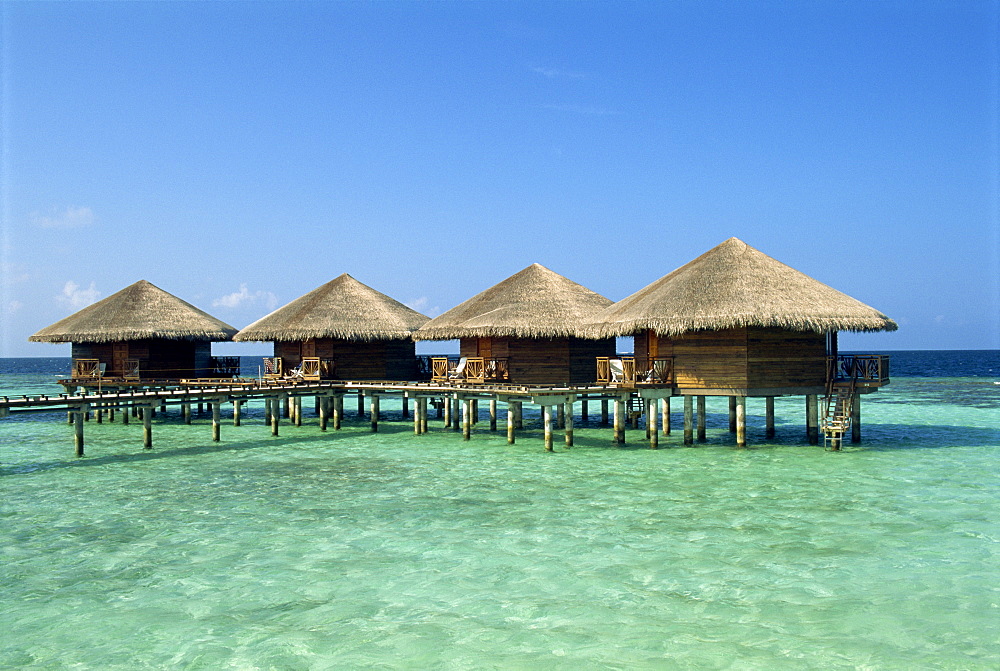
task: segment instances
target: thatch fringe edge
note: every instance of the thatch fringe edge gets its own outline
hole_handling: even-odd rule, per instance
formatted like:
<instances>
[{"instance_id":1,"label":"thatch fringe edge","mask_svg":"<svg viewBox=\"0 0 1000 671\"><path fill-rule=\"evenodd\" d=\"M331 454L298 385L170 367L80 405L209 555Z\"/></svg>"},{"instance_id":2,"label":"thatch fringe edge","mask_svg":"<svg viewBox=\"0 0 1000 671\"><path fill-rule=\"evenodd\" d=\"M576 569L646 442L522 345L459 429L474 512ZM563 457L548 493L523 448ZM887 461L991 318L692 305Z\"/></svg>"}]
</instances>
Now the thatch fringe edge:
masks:
<instances>
[{"instance_id":1,"label":"thatch fringe edge","mask_svg":"<svg viewBox=\"0 0 1000 671\"><path fill-rule=\"evenodd\" d=\"M869 332L888 331L897 331L898 325L888 317L878 318L839 318L833 317L825 318L763 318L758 315L747 315L743 316L636 320L614 323L592 324L586 330L588 338L600 338L629 336L647 330L652 330L662 335L671 337L694 331L717 330L748 327L779 328L791 331L825 333L831 331Z\"/></svg>"}]
</instances>

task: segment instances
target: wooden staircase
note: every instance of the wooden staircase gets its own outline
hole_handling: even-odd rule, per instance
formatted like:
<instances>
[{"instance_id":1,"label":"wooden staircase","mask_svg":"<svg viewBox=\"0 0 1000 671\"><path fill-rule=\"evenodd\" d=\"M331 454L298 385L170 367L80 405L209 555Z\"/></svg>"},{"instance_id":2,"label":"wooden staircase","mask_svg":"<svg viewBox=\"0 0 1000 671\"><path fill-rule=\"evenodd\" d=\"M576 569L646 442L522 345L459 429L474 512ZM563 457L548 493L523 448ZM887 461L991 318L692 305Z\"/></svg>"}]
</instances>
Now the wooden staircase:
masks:
<instances>
[{"instance_id":1,"label":"wooden staircase","mask_svg":"<svg viewBox=\"0 0 1000 671\"><path fill-rule=\"evenodd\" d=\"M821 420L821 429L824 434L826 448L835 451L841 450L844 436L851 430L852 412L857 389L858 370L853 366L850 376L846 378L838 378L835 368L831 367L828 376L825 399L824 410Z\"/></svg>"}]
</instances>

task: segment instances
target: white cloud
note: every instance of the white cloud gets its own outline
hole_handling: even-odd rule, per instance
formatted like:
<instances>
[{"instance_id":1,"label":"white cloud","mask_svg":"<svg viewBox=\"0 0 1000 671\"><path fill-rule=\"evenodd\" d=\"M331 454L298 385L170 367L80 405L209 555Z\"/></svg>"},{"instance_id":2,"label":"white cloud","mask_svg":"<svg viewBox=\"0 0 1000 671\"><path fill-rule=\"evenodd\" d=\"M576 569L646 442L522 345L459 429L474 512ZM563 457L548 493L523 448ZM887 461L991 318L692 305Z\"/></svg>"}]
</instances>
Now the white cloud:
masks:
<instances>
[{"instance_id":1,"label":"white cloud","mask_svg":"<svg viewBox=\"0 0 1000 671\"><path fill-rule=\"evenodd\" d=\"M586 74L580 72L563 70L558 68L539 67L537 66L531 68L533 72L540 74L551 79L559 78L578 79L582 79L586 78Z\"/></svg>"},{"instance_id":2,"label":"white cloud","mask_svg":"<svg viewBox=\"0 0 1000 671\"><path fill-rule=\"evenodd\" d=\"M89 207L79 206L69 206L62 210L53 207L50 214L46 215L36 212L31 215L34 224L43 228L57 228L61 229L85 227L93 224L96 220L94 213Z\"/></svg>"},{"instance_id":3,"label":"white cloud","mask_svg":"<svg viewBox=\"0 0 1000 671\"><path fill-rule=\"evenodd\" d=\"M233 309L240 307L262 304L269 310L273 310L277 306L278 300L274 293L270 292L258 291L251 293L246 284L240 284L239 290L213 300L212 307L221 307Z\"/></svg>"},{"instance_id":4,"label":"white cloud","mask_svg":"<svg viewBox=\"0 0 1000 671\"><path fill-rule=\"evenodd\" d=\"M429 307L429 299L425 296L423 296L403 304L408 307L429 317L434 317L441 314L441 309L437 306Z\"/></svg>"},{"instance_id":5,"label":"white cloud","mask_svg":"<svg viewBox=\"0 0 1000 671\"><path fill-rule=\"evenodd\" d=\"M8 304L8 311L12 314L18 312L23 307L23 303L17 300L11 300Z\"/></svg>"},{"instance_id":6,"label":"white cloud","mask_svg":"<svg viewBox=\"0 0 1000 671\"><path fill-rule=\"evenodd\" d=\"M89 288L83 289L72 280L65 283L62 294L56 297L57 301L75 309L80 309L89 305L97 301L101 294L96 288L95 283L91 282Z\"/></svg>"}]
</instances>

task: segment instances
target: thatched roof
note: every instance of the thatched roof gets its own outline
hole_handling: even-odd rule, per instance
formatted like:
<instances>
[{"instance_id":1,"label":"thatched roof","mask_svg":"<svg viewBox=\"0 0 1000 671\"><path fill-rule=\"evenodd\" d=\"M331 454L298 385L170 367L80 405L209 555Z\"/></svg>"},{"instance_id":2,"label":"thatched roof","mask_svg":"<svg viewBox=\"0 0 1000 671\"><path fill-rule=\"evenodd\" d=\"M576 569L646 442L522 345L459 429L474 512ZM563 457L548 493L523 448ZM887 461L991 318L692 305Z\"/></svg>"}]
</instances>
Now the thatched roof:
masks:
<instances>
[{"instance_id":1,"label":"thatched roof","mask_svg":"<svg viewBox=\"0 0 1000 671\"><path fill-rule=\"evenodd\" d=\"M471 337L504 337L547 338L577 336L588 337L581 332L584 323L610 304L610 300L536 263L477 295L430 321L414 334L415 340L435 340Z\"/></svg>"},{"instance_id":2,"label":"thatched roof","mask_svg":"<svg viewBox=\"0 0 1000 671\"><path fill-rule=\"evenodd\" d=\"M73 342L90 343L132 341L152 338L227 341L236 333L236 329L143 279L65 318L29 337L29 341L42 342Z\"/></svg>"},{"instance_id":3,"label":"thatched roof","mask_svg":"<svg viewBox=\"0 0 1000 671\"><path fill-rule=\"evenodd\" d=\"M896 323L880 312L762 253L736 238L731 238L687 264L610 307L596 319L590 331L596 336L624 336L651 329L662 335L671 336L698 330L716 330L749 326L774 327L797 331L892 331L897 329Z\"/></svg>"},{"instance_id":4,"label":"thatched roof","mask_svg":"<svg viewBox=\"0 0 1000 671\"><path fill-rule=\"evenodd\" d=\"M316 338L331 338L366 341L410 339L412 333L430 318L367 286L345 273L251 324L237 333L233 340L242 341L298 341Z\"/></svg>"}]
</instances>

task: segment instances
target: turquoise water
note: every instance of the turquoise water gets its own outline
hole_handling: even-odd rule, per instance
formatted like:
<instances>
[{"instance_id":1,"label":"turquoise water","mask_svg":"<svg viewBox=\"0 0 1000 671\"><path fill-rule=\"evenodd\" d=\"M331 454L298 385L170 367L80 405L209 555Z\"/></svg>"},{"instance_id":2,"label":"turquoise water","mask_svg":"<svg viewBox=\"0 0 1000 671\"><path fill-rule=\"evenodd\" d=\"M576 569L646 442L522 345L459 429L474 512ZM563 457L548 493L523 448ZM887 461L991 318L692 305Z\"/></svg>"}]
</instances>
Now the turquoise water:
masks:
<instances>
[{"instance_id":1,"label":"turquoise water","mask_svg":"<svg viewBox=\"0 0 1000 671\"><path fill-rule=\"evenodd\" d=\"M223 424L221 444L212 444L209 415L183 426L175 408L154 423L154 450L142 451L141 424L86 424L87 458L73 459L72 428L58 415L0 420L0 550L0 666L7 668L343 669L348 668L543 669L997 669L1000 661L1000 387L990 378L895 378L889 387L864 400L864 442L837 454L804 444L802 399L778 399L778 439L763 440L763 401L749 401L751 450L733 449L725 400L709 400L709 441L684 449L678 430L651 452L632 430L625 448L611 446L609 429L577 428L575 447L545 454L534 414L513 447L481 422L469 443L431 419L431 434L416 437L390 401L378 435L354 418L339 432L322 433L310 412L302 428L283 423L280 437L270 437L258 405L240 427ZM49 375L0 375L2 393L52 389Z\"/></svg>"}]
</instances>

